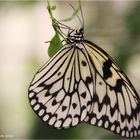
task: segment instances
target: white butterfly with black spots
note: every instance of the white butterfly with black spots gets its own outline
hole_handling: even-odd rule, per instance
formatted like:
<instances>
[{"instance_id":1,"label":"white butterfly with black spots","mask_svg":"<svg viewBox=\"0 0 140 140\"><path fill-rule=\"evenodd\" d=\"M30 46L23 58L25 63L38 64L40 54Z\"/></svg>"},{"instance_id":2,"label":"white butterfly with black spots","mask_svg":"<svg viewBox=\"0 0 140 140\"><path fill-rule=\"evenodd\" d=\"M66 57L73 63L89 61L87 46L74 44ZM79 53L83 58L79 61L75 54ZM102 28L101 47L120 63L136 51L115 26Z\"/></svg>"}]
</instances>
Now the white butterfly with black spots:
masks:
<instances>
[{"instance_id":1,"label":"white butterfly with black spots","mask_svg":"<svg viewBox=\"0 0 140 140\"><path fill-rule=\"evenodd\" d=\"M133 86L127 77L109 55L103 50L99 47L93 43L84 39L83 34L83 28L75 32L75 34L68 37L69 41L36 73L30 85L29 90L29 98L31 106L35 112L41 119L44 122L55 128L61 129L70 128L77 125L83 121L93 125L102 127L122 136L127 137L132 137L140 135L140 98L137 93Z\"/></svg>"}]
</instances>

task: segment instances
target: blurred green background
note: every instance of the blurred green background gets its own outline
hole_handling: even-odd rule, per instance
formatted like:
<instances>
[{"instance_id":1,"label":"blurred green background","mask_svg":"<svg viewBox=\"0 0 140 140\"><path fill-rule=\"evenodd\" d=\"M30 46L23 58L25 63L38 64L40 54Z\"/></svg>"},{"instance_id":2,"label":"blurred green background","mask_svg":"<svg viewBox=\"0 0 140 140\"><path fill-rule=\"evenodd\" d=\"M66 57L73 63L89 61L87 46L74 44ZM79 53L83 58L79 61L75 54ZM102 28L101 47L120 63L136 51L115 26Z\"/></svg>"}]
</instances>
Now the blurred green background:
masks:
<instances>
[{"instance_id":1,"label":"blurred green background","mask_svg":"<svg viewBox=\"0 0 140 140\"><path fill-rule=\"evenodd\" d=\"M123 139L121 137L101 128L96 127L83 123L71 129L65 130L56 130L48 126L41 121L32 110L29 104L28 97L28 87L35 73L49 58L47 54L48 45L43 42L48 41L53 37L54 32L52 27L50 17L46 9L47 3L46 1L0 1L0 139L7 138L38 139L44 138L53 139L92 139L99 138L97 139L109 138L116 139L114 138ZM83 0L82 3L83 14L85 22L85 38L99 45L110 54L123 69L130 79L139 94L140 92L140 85L139 87L140 79L140 1L89 1ZM54 13L55 17L59 19L67 18L72 14L73 10L68 3L76 5L76 1L64 1L50 1L57 6L57 8ZM75 20L69 23L69 25L74 28L79 28L79 23Z\"/></svg>"}]
</instances>

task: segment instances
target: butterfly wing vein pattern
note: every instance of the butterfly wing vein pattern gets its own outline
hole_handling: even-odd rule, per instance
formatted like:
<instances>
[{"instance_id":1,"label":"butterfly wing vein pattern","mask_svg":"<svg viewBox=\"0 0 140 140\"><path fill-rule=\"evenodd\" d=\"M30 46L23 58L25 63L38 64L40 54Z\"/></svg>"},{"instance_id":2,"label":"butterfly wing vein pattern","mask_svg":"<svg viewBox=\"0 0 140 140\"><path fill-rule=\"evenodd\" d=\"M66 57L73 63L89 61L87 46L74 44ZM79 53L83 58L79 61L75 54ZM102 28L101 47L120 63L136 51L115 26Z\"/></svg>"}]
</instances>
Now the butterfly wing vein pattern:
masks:
<instances>
[{"instance_id":1,"label":"butterfly wing vein pattern","mask_svg":"<svg viewBox=\"0 0 140 140\"><path fill-rule=\"evenodd\" d=\"M140 100L134 88L126 76L118 67L114 61L104 51L93 44L86 42L85 48L86 47L93 66L96 70L95 79L95 91L93 95L93 105L92 112L88 114L88 115L85 120L87 122L91 124L93 124L97 126L101 126L112 131L121 135L122 136L131 137L135 136L140 135Z\"/></svg>"},{"instance_id":2,"label":"butterfly wing vein pattern","mask_svg":"<svg viewBox=\"0 0 140 140\"><path fill-rule=\"evenodd\" d=\"M29 97L30 103L33 109L41 119L48 124L54 127L59 129L64 128L69 128L75 126L83 121L93 125L100 126L122 136L129 137L140 135L140 99L131 83L124 73L120 69L108 54L100 48L94 44L88 41L84 40L80 43L78 43L74 46L71 44L67 44L54 55L36 74L31 83L29 90Z\"/></svg>"}]
</instances>

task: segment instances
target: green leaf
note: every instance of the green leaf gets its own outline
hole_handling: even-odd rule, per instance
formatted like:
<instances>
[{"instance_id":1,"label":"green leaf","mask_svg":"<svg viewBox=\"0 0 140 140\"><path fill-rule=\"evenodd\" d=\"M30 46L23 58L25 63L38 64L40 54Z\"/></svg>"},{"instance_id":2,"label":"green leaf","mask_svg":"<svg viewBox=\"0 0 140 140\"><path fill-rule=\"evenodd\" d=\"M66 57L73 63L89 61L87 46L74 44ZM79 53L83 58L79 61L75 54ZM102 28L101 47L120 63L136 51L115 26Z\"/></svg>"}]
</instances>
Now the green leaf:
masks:
<instances>
[{"instance_id":1,"label":"green leaf","mask_svg":"<svg viewBox=\"0 0 140 140\"><path fill-rule=\"evenodd\" d=\"M70 21L75 18L78 14L78 12L79 12L81 8L81 4L80 0L78 0L78 3L76 9L74 9L74 11L72 15L68 18L60 20L61 22L65 22Z\"/></svg>"},{"instance_id":2,"label":"green leaf","mask_svg":"<svg viewBox=\"0 0 140 140\"><path fill-rule=\"evenodd\" d=\"M57 32L55 32L55 34L51 41L50 40L50 44L48 50L48 54L50 58L57 52L58 52L58 51L62 46L62 42Z\"/></svg>"}]
</instances>

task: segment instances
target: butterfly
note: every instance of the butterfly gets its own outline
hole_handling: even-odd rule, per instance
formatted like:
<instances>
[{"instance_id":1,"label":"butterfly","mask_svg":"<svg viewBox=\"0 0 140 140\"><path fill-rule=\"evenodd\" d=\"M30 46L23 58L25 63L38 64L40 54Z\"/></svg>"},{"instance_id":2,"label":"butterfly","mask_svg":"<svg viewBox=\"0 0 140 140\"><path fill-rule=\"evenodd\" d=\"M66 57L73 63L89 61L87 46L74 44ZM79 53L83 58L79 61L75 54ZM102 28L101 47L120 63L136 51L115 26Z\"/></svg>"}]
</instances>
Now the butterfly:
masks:
<instances>
[{"instance_id":1,"label":"butterfly","mask_svg":"<svg viewBox=\"0 0 140 140\"><path fill-rule=\"evenodd\" d=\"M125 74L119 67L113 59L102 49L98 46L92 42L85 39L84 36L84 29L80 27L80 29L69 32L66 39L66 44L45 64L42 68L38 70L33 79L28 90L29 94L29 100L32 108L42 121L55 128L60 129L64 129L73 127L77 125L81 122L86 122L93 125L102 127L122 136L127 137L132 137L140 135L140 98L130 81Z\"/></svg>"}]
</instances>

